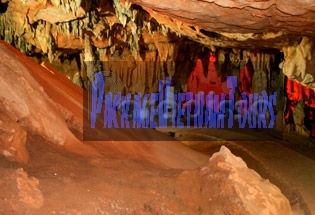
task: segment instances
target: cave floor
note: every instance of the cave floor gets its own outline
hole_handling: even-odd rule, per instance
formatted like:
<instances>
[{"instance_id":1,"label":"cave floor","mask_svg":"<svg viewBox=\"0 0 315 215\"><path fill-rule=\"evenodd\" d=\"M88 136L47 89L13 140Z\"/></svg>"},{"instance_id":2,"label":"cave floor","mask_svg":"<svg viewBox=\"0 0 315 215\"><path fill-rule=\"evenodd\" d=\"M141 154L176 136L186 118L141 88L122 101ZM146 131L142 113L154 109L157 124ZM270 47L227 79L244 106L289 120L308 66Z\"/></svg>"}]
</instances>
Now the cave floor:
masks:
<instances>
[{"instance_id":1,"label":"cave floor","mask_svg":"<svg viewBox=\"0 0 315 215\"><path fill-rule=\"evenodd\" d=\"M168 201L174 201L176 195L168 191L172 189L173 180L180 170L165 169L149 162L143 162L143 159L133 159L123 156L115 156L116 152L108 152L107 158L89 158L61 150L37 136L29 136L27 146L32 158L28 164L23 165L8 161L0 156L0 177L3 172L22 167L30 177L34 176L40 181L39 188L45 196L45 204L39 211L33 210L20 213L13 213L0 207L0 214L69 214L73 215L86 214L109 214L105 212L112 208L112 214L128 214L134 210L139 212L139 207L144 214L150 214L150 210L157 212L157 205L161 205L154 199L158 193L168 193L164 198ZM268 179L280 188L283 194L289 199L294 215L314 214L315 210L315 161L289 148L293 144L288 141L257 141L236 141L219 139L220 131L205 129L189 129L189 135L185 136L185 130L173 130L169 130L176 133L177 139L185 139L181 142L193 149L209 156L218 151L221 145L225 145L236 155L241 157L247 164L249 168L253 169L263 177ZM257 139L265 135L264 131L252 131ZM309 152L314 148L300 147L300 151ZM119 205L127 205L123 212ZM153 196L147 196L148 191ZM229 132L224 132L226 137ZM250 131L245 133L250 136ZM199 140L195 141L197 135ZM230 131L232 135L237 135Z\"/></svg>"},{"instance_id":2,"label":"cave floor","mask_svg":"<svg viewBox=\"0 0 315 215\"><path fill-rule=\"evenodd\" d=\"M169 128L165 129L159 129L159 131L170 134L183 143L193 149L207 155L211 155L218 150L223 145L227 146L234 154L240 157L247 163L248 167L253 169L263 177L268 179L280 188L282 192L289 200L294 214L315 214L315 152L314 141L304 137L299 137L293 134L287 133L278 133L280 132L264 129L217 129L195 128Z\"/></svg>"}]
</instances>

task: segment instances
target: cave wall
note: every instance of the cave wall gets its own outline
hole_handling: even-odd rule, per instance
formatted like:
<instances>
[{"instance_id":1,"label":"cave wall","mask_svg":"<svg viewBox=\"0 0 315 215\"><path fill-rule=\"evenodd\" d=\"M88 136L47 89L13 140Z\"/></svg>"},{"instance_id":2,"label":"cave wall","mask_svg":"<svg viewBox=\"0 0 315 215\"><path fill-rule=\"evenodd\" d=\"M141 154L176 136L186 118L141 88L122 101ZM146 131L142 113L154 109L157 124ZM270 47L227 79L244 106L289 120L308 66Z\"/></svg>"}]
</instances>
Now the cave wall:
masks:
<instances>
[{"instance_id":1,"label":"cave wall","mask_svg":"<svg viewBox=\"0 0 315 215\"><path fill-rule=\"evenodd\" d=\"M209 48L204 44L199 44L169 29L166 25L160 24L149 14L140 7L126 2L124 6L118 1L100 1L88 4L55 1L50 3L46 1L38 2L28 1L21 6L18 1L9 1L6 13L1 14L2 38L25 53L35 57L39 61L50 61L55 66L80 85L87 87L87 80L92 78L94 73L98 70L105 70L109 69L115 72L121 80L126 92L150 92L157 90L157 81L166 77L175 75L175 79L184 85L198 57L202 54L207 55L205 51L201 52L201 49L215 50L215 46ZM176 66L171 61L181 61ZM182 53L177 57L179 49Z\"/></svg>"},{"instance_id":2,"label":"cave wall","mask_svg":"<svg viewBox=\"0 0 315 215\"><path fill-rule=\"evenodd\" d=\"M226 75L237 75L242 86L242 72L250 67L252 71L249 89L254 93L263 91L278 93L278 98L283 98L285 94L282 87L284 79L282 74L308 88L315 89L314 70L315 62L311 59L315 57L313 45L314 6L312 2L303 3L298 1L230 1L226 0L214 1L191 1L187 2L176 0L171 4L161 0L158 5L153 1L99 0L95 1L43 0L37 1L5 0L1 2L0 21L0 38L6 41L39 62L49 62L74 82L84 88L88 88L88 83L97 71L111 71L116 77L108 80L109 90L116 92L130 93L143 93L158 91L158 81L170 76L176 92L187 91L189 79L196 68L198 60L202 61L204 79L207 80L210 54L216 57L215 71L223 83ZM283 116L284 100L278 99L276 111ZM243 84L244 92L247 84Z\"/></svg>"},{"instance_id":3,"label":"cave wall","mask_svg":"<svg viewBox=\"0 0 315 215\"><path fill-rule=\"evenodd\" d=\"M313 21L314 15L313 11L314 5L309 2L304 4L298 1L283 2L267 1L252 2L242 1L227 1L183 2L179 0L171 4L163 1L157 4L151 1L138 1L100 0L91 2L78 0L29 1L11 0L2 2L2 10L0 16L0 38L20 49L21 51L42 61L49 61L62 70L71 79L75 78L79 82L78 75L83 79L83 86L86 86L87 78L85 61L148 61L163 62L176 60L179 48L186 45L184 38L194 41L212 51L216 51L220 48L239 48L251 50L257 48L261 49L274 48L281 50L284 54L284 60L280 65L284 73L291 79L311 88L315 88L314 73L314 64L311 59L315 56L313 49ZM132 66L124 71L120 71L119 75L128 91L145 91L144 89L156 89L152 78L160 78L173 75L172 66L159 64L150 67L151 75L146 74L147 69L143 67ZM66 62L72 66L64 66L64 56L71 56L73 62ZM144 79L149 84L140 90L140 86L145 85ZM101 69L94 65L95 70Z\"/></svg>"}]
</instances>

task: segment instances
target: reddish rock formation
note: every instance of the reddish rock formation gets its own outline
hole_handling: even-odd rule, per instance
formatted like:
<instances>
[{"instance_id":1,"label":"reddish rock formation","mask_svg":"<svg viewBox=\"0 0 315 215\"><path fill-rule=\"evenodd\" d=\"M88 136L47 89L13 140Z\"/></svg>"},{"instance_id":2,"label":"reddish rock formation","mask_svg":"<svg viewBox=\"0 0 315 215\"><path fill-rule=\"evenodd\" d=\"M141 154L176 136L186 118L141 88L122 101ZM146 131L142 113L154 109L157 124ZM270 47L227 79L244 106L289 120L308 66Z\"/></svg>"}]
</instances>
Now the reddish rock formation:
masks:
<instances>
[{"instance_id":1,"label":"reddish rock formation","mask_svg":"<svg viewBox=\"0 0 315 215\"><path fill-rule=\"evenodd\" d=\"M290 125L291 127L294 123L297 128L293 129L298 133L305 136L310 136L315 137L315 125L314 121L315 117L315 91L287 78L286 81L286 91L288 100L285 112L285 119L288 124L287 129L291 130ZM294 114L296 106L300 101L304 104L299 108L300 110ZM296 123L294 119L294 115L300 118L303 122ZM307 130L304 124L304 118L308 119L306 124ZM299 129L301 127L304 129Z\"/></svg>"},{"instance_id":2,"label":"reddish rock formation","mask_svg":"<svg viewBox=\"0 0 315 215\"><path fill-rule=\"evenodd\" d=\"M10 113L9 117L20 124L19 125L28 132L30 132L35 135L40 135L49 141L57 145L67 147L72 144L73 144L80 148L81 143L69 130L65 120L58 109L56 103L49 98L43 88L34 78L29 71L29 68L20 61L19 61L14 58L14 54L4 43L0 43L0 49L2 54L1 69L0 68L1 76L0 80L1 82L0 92L1 102L7 112Z\"/></svg>"},{"instance_id":3,"label":"reddish rock formation","mask_svg":"<svg viewBox=\"0 0 315 215\"><path fill-rule=\"evenodd\" d=\"M228 148L222 146L219 152L213 154L208 163L197 170L185 171L180 174L177 181L178 187L182 184L186 184L190 196L197 196L199 192L201 198L190 199L188 205L196 205L204 203L207 207L201 209L202 213L211 214L219 213L220 214L292 214L288 200L282 198L282 195L279 189L268 181L263 179L254 171L248 168L245 162L240 158L233 155ZM186 190L176 190L179 195L183 198L188 198ZM223 210L217 206L223 204ZM197 212L191 212L191 214L195 214Z\"/></svg>"},{"instance_id":4,"label":"reddish rock formation","mask_svg":"<svg viewBox=\"0 0 315 215\"><path fill-rule=\"evenodd\" d=\"M311 1L292 0L288 1L265 0L263 1L249 1L243 0L239 1L225 0L192 1L176 0L171 2L164 0L158 2L149 0L131 0L131 2L153 10L155 12L183 22L211 32L220 32L227 33L226 35L234 36L233 33L237 36L243 33L248 33L248 38L253 38L258 37L255 33L267 35L276 37L278 32L298 34L302 32L306 34L314 35L314 27L313 29L314 20L315 4Z\"/></svg>"},{"instance_id":5,"label":"reddish rock formation","mask_svg":"<svg viewBox=\"0 0 315 215\"><path fill-rule=\"evenodd\" d=\"M19 126L19 124L12 121L6 122L1 120L0 123L0 135L1 133L0 142L0 153L10 160L20 162L27 163L29 159L29 155L25 147L27 133ZM1 118L3 119L3 115Z\"/></svg>"},{"instance_id":6,"label":"reddish rock formation","mask_svg":"<svg viewBox=\"0 0 315 215\"><path fill-rule=\"evenodd\" d=\"M33 177L29 177L25 171L21 168L16 170L11 170L1 169L0 180L0 186L2 193L0 201L1 213L4 211L4 213L9 214L15 213L20 214L27 213L27 211L41 208L44 203L44 198L42 192L38 189L39 185L39 181Z\"/></svg>"},{"instance_id":7,"label":"reddish rock formation","mask_svg":"<svg viewBox=\"0 0 315 215\"><path fill-rule=\"evenodd\" d=\"M147 130L143 132L117 131L105 135L107 140L111 140L115 137L139 135L149 138L161 137L165 142L140 143L124 142L107 143L108 151L104 152L97 143L90 143L94 147L89 147L80 140L83 131L82 116L82 89L69 84L68 80L46 62L48 61L77 83L87 89L94 74L98 71L111 72L115 73L115 80L108 79L107 87L114 92L149 93L158 91L158 80L163 80L167 77L172 77L175 92L200 91L207 93L211 91L224 92L226 75L236 75L239 80L239 89L234 98L238 98L240 92L278 92L278 98L288 97L286 116L286 123L294 123L305 134L315 135L313 97L315 86L314 35L315 5L313 1L285 0L240 1L224 0L188 1L180 0L170 1L134 0L129 1L121 0L77 1L63 0L42 1L28 0L1 1L0 24L0 38L13 45L24 53L43 63L42 67L20 55L10 47L0 42L0 49L3 53L0 68L0 107L3 113L0 123L0 153L10 160L27 163L29 159L29 148L25 147L35 135L68 151L83 155L97 156L108 155L111 150L118 154L120 158L125 156L152 164L170 168L197 168L206 159L184 147L177 142L167 145L169 138L158 136L155 131ZM152 204L145 205L146 212L153 210L161 213L170 209L164 205L160 205L152 200ZM284 102L279 98L275 112L280 123L283 116ZM305 125L299 120L293 121L294 106L302 99L305 104L296 109L295 115L305 117ZM282 73L295 83L288 81L286 96L281 88L283 81ZM121 201L106 203L114 211L120 207ZM209 60L209 52L216 61ZM292 93L292 89L296 90L300 93ZM12 62L17 55L19 60ZM282 124L276 124L282 130Z\"/></svg>"},{"instance_id":8,"label":"reddish rock formation","mask_svg":"<svg viewBox=\"0 0 315 215\"><path fill-rule=\"evenodd\" d=\"M122 213L127 214L210 214L226 213L239 214L251 214L256 211L268 214L291 214L289 202L281 193L279 189L253 171L248 169L244 162L230 153L228 149L223 147L220 152L214 155L206 165L207 157L192 150L175 141L168 141L169 137L151 129L146 129L131 133L126 130L107 135L147 135L152 138L159 138L166 141L136 142L117 142L108 141L84 143L77 138L81 136L80 130L74 129L74 122L82 125L82 89L76 86L58 72L48 66L42 67L19 53L7 44L0 42L2 72L1 81L2 85L1 96L5 108L0 111L10 109L10 118L20 120L20 125L28 132L27 147L30 154L30 161L23 168L37 178L29 177L22 169L14 170L1 159L1 165L10 170L0 172L0 184L3 194L0 200L0 209L7 214L46 214L55 213L78 214ZM29 92L38 97L30 97ZM67 124L66 119L73 122Z\"/></svg>"}]
</instances>

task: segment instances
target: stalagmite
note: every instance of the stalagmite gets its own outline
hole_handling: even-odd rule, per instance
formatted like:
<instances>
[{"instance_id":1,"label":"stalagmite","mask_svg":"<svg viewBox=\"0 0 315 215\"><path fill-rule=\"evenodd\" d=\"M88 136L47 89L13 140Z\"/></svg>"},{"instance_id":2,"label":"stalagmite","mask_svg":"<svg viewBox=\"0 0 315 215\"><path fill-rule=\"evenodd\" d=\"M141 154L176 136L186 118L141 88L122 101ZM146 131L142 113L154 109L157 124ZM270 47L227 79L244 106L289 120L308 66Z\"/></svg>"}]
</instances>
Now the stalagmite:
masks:
<instances>
[{"instance_id":1,"label":"stalagmite","mask_svg":"<svg viewBox=\"0 0 315 215\"><path fill-rule=\"evenodd\" d=\"M305 116L304 110L305 106L303 100L300 100L296 105L293 112L293 117L295 125L295 129L296 133L301 134L299 135L307 136L307 138L310 134L310 131L308 131L304 124L304 120Z\"/></svg>"},{"instance_id":2,"label":"stalagmite","mask_svg":"<svg viewBox=\"0 0 315 215\"><path fill-rule=\"evenodd\" d=\"M251 52L250 54L250 58L253 65L254 70L253 79L253 92L256 93L260 93L264 90L268 89L268 79L270 72L270 54L268 54L263 52L259 52L255 51L257 52Z\"/></svg>"}]
</instances>

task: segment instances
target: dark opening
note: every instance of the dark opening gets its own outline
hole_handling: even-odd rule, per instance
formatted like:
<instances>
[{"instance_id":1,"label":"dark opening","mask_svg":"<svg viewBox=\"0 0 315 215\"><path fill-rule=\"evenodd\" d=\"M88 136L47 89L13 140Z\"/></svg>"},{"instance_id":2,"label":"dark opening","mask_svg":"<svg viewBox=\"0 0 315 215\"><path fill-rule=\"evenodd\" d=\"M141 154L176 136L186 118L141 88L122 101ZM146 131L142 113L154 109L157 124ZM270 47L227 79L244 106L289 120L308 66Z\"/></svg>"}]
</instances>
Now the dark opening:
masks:
<instances>
[{"instance_id":1,"label":"dark opening","mask_svg":"<svg viewBox=\"0 0 315 215\"><path fill-rule=\"evenodd\" d=\"M6 3L2 3L0 0L0 13L5 13L8 7L8 2Z\"/></svg>"}]
</instances>

